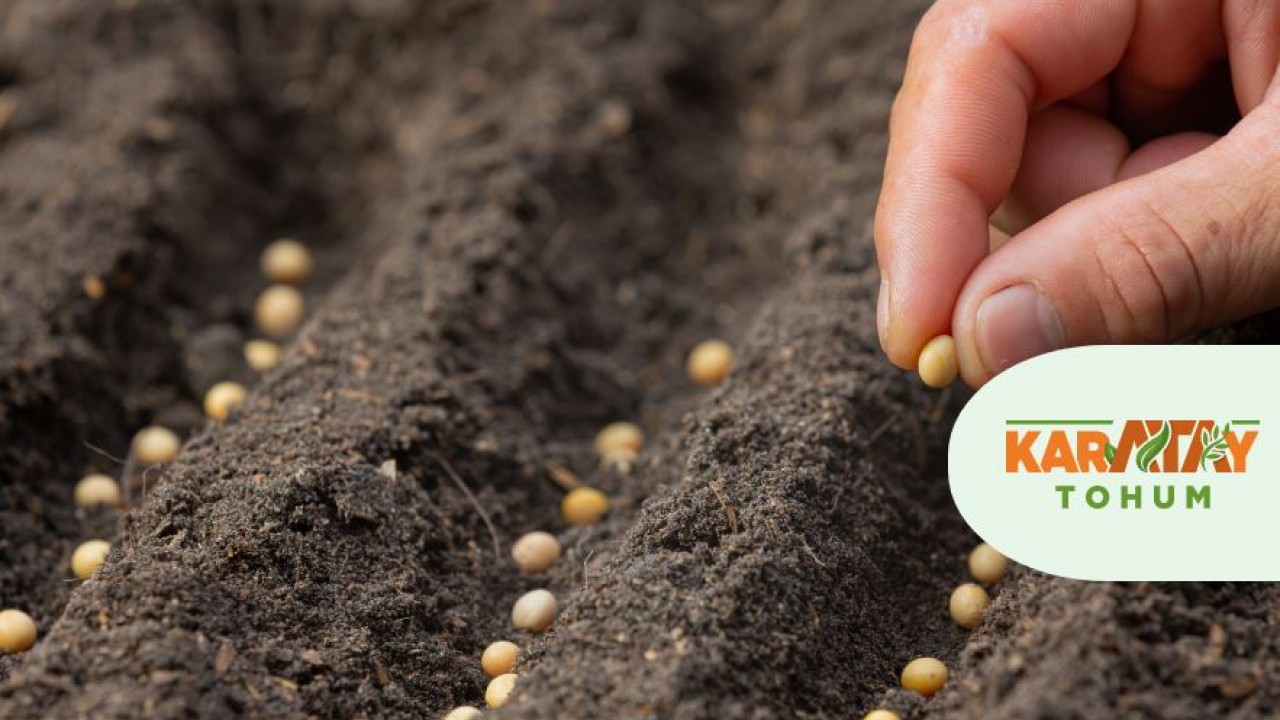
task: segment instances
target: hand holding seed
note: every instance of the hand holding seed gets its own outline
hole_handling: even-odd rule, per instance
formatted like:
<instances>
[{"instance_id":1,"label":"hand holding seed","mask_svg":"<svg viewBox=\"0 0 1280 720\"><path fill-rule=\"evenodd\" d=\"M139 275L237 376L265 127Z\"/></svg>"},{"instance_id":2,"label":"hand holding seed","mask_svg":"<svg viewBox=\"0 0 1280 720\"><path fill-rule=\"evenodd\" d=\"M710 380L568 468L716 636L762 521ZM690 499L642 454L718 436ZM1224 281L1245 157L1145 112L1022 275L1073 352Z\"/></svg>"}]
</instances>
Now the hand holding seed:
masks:
<instances>
[{"instance_id":1,"label":"hand holding seed","mask_svg":"<svg viewBox=\"0 0 1280 720\"><path fill-rule=\"evenodd\" d=\"M1192 332L1280 306L1280 62L1280 3L1251 0L1090 0L1044 3L1021 0L939 0L926 15L915 34L902 87L891 118L891 138L874 232L882 277L878 314L881 342L893 363L927 372L927 342L942 334L952 335L960 373L974 387L1016 363L1055 349L1081 344L1171 342ZM1013 236L994 250L989 223Z\"/></svg>"}]
</instances>

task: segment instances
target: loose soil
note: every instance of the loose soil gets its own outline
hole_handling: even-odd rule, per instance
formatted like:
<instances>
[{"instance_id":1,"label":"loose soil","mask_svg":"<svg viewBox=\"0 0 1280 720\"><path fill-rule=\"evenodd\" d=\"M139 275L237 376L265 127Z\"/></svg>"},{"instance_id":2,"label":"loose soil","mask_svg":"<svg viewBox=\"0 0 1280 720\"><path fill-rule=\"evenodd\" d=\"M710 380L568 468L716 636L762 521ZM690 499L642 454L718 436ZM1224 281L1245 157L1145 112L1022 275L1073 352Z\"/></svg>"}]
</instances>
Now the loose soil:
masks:
<instances>
[{"instance_id":1,"label":"loose soil","mask_svg":"<svg viewBox=\"0 0 1280 720\"><path fill-rule=\"evenodd\" d=\"M35 616L42 639L30 653L0 657L0 718L432 718L483 698L479 653L493 639L512 638L525 648L514 700L497 718L850 718L884 705L909 718L1264 718L1280 713L1277 586L1220 584L1085 584L1018 569L999 586L987 624L970 634L951 625L945 607L975 540L952 507L945 483L945 439L964 392L932 392L882 360L874 335L875 272L870 234L889 108L921 1L747 0L316 1L10 0L0 3L0 600ZM242 365L262 246L283 234L303 238L319 255L308 326L289 342L282 366L257 379ZM559 521L555 465L608 492L614 507L604 523L571 530ZM683 356L697 341L715 335L736 345L740 363L723 387L704 391L683 378ZM651 441L635 468L600 468L590 445L596 429L618 418L640 422ZM533 586L553 589L563 609L554 629L534 639L509 628L510 603ZM520 576L508 554L512 540L533 528L558 533L566 557L541 577ZM132 432L156 422L191 438L171 468L141 467L127 452ZM130 509L75 511L72 485L89 470L125 478ZM931 701L894 689L901 666L919 654L946 659L954 679ZM206 423L198 409L203 390L227 377L254 384L248 403L225 423ZM105 569L83 584L70 580L70 550L91 536L115 541ZM1210 342L1268 342L1280 336L1275 317L1208 336Z\"/></svg>"}]
</instances>

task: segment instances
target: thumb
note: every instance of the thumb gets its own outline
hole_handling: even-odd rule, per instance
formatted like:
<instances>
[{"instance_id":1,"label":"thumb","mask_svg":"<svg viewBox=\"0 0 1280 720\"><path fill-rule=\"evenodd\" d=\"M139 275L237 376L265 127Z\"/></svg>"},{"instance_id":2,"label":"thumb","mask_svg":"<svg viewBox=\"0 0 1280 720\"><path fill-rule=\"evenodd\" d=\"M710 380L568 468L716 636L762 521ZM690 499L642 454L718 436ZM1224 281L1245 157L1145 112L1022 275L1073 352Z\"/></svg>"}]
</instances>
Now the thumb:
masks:
<instances>
[{"instance_id":1,"label":"thumb","mask_svg":"<svg viewBox=\"0 0 1280 720\"><path fill-rule=\"evenodd\" d=\"M1084 344L1172 342L1200 329L1236 320L1280 305L1280 114L1273 103L1258 107L1218 142L1171 165L1083 196L1026 230L985 258L964 286L953 315L953 328L965 380L976 387L1015 363L1055 349Z\"/></svg>"}]
</instances>

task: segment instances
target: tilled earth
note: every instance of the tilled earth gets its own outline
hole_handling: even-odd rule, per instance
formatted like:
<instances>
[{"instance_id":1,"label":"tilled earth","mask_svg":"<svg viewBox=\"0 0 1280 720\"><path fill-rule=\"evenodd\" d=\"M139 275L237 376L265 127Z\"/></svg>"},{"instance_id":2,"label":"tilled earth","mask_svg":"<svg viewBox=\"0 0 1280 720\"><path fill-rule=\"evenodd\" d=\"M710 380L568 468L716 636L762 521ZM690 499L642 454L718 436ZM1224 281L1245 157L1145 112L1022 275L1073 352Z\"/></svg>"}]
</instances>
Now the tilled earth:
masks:
<instances>
[{"instance_id":1,"label":"tilled earth","mask_svg":"<svg viewBox=\"0 0 1280 720\"><path fill-rule=\"evenodd\" d=\"M509 637L526 647L514 700L498 718L850 718L884 705L909 718L1260 718L1280 715L1280 593L1274 585L1077 583L1018 569L999 586L986 625L970 634L949 623L946 600L975 541L949 502L944 444L963 392L931 393L881 359L873 332L876 279L870 237L887 115L920 3L897 0L498 1L8 0L0 3L0 607L21 607L37 618L42 640L28 654L0 657L0 718L435 718L457 704L480 704L485 683L477 658L488 641ZM256 379L241 362L263 245L281 235L299 236L318 253L318 273L306 290L313 314L276 369ZM559 520L556 465L609 492L614 508L604 523L570 530ZM693 343L715 335L735 344L740 362L725 385L708 392L685 380L682 360ZM640 422L651 442L630 471L599 468L590 445L595 431L618 418ZM543 577L521 576L508 556L512 540L533 528L558 533L566 557ZM553 630L531 639L508 627L511 602L539 585L557 593L563 611ZM172 467L141 467L128 453L131 434L155 422L191 438ZM70 488L89 470L125 478L131 509L75 511ZM953 667L950 685L931 701L893 688L906 660L931 653ZM254 383L249 402L224 423L206 423L198 407L205 388L227 377ZM70 550L91 536L116 542L105 568L85 583L70 581ZM1277 338L1274 318L1216 334L1210 341L1263 342Z\"/></svg>"}]
</instances>

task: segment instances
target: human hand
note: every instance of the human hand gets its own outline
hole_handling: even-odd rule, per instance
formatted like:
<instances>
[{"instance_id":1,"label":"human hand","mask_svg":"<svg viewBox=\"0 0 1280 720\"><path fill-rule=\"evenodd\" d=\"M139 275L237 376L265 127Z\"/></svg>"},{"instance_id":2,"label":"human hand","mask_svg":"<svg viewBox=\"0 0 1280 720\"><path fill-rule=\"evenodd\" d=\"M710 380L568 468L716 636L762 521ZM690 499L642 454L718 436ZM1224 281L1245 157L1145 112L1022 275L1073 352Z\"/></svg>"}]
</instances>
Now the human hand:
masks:
<instances>
[{"instance_id":1,"label":"human hand","mask_svg":"<svg viewBox=\"0 0 1280 720\"><path fill-rule=\"evenodd\" d=\"M964 380L976 387L1016 362L1062 347L1086 344L1167 342L1280 305L1280 84L1275 81L1280 54L1280 3L1273 0L940 0L927 14L915 34L901 91L892 112L889 149L874 235L883 279L878 309L881 343L895 365L913 369L924 345L938 334L953 334ZM987 221L1014 236L992 252Z\"/></svg>"}]
</instances>

